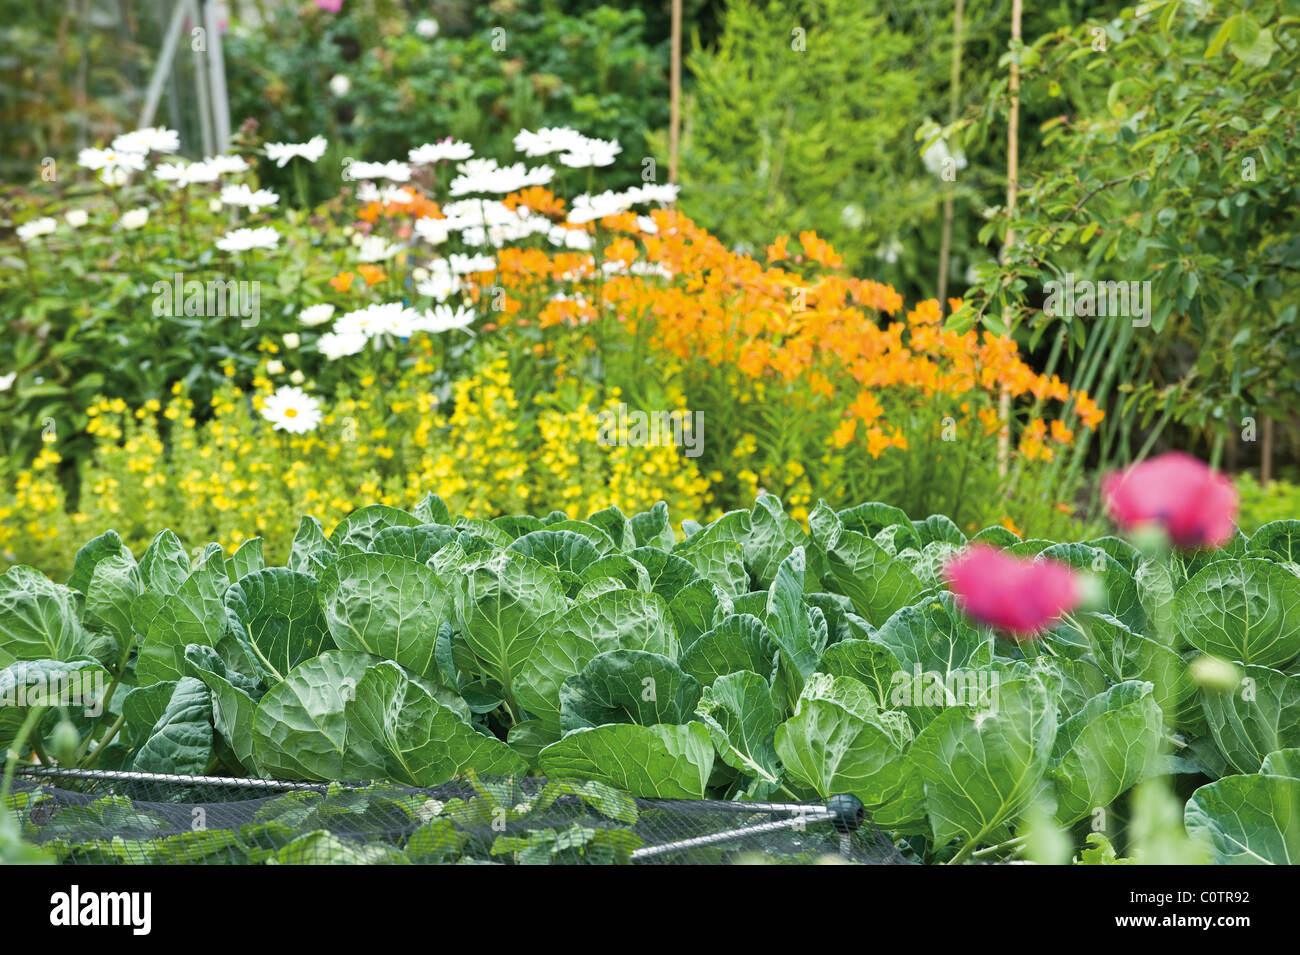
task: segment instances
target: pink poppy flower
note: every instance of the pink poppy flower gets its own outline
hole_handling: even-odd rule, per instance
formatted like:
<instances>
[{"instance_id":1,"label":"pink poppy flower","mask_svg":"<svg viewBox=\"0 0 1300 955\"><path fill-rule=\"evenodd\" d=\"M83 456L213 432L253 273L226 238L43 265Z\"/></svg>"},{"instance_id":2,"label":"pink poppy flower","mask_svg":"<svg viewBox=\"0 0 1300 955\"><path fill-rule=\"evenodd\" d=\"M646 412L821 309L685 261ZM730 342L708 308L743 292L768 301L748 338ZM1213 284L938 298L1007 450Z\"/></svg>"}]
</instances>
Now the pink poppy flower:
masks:
<instances>
[{"instance_id":1,"label":"pink poppy flower","mask_svg":"<svg viewBox=\"0 0 1300 955\"><path fill-rule=\"evenodd\" d=\"M336 14L340 12L344 0L313 0L318 9L327 12Z\"/></svg>"},{"instance_id":2,"label":"pink poppy flower","mask_svg":"<svg viewBox=\"0 0 1300 955\"><path fill-rule=\"evenodd\" d=\"M1034 639L1044 629L1079 604L1081 589L1075 571L1064 563L1046 559L1020 559L983 543L972 545L945 565L945 578L963 612L980 622L997 628L1016 640Z\"/></svg>"},{"instance_id":3,"label":"pink poppy flower","mask_svg":"<svg viewBox=\"0 0 1300 955\"><path fill-rule=\"evenodd\" d=\"M1125 530L1151 524L1162 526L1178 548L1220 547L1233 536L1238 507L1238 494L1229 480L1192 456L1178 452L1171 452L1138 464L1121 473L1108 475L1102 483L1110 516Z\"/></svg>"}]
</instances>

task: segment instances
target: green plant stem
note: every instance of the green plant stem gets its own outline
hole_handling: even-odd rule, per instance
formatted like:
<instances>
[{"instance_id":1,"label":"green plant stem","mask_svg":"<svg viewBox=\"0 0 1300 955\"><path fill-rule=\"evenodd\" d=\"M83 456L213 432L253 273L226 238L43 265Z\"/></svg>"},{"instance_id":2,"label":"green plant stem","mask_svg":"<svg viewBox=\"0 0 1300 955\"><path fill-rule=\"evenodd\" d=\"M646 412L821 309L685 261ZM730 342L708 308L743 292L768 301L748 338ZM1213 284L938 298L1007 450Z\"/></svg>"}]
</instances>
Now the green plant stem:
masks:
<instances>
[{"instance_id":1,"label":"green plant stem","mask_svg":"<svg viewBox=\"0 0 1300 955\"><path fill-rule=\"evenodd\" d=\"M14 740L10 745L10 751L5 764L3 782L0 786L0 804L8 797L17 763L26 743L28 737L50 707L44 705L31 707Z\"/></svg>"},{"instance_id":2,"label":"green plant stem","mask_svg":"<svg viewBox=\"0 0 1300 955\"><path fill-rule=\"evenodd\" d=\"M989 855L1008 847L1020 848L1024 841L1028 839L1028 834L1021 834L996 845L977 850L971 853L971 856L976 858ZM953 861L956 862L956 856Z\"/></svg>"},{"instance_id":3,"label":"green plant stem","mask_svg":"<svg viewBox=\"0 0 1300 955\"><path fill-rule=\"evenodd\" d=\"M102 738L94 751L83 761L79 764L81 768L92 768L98 760L100 756L118 733L125 721L125 714L119 716Z\"/></svg>"}]
</instances>

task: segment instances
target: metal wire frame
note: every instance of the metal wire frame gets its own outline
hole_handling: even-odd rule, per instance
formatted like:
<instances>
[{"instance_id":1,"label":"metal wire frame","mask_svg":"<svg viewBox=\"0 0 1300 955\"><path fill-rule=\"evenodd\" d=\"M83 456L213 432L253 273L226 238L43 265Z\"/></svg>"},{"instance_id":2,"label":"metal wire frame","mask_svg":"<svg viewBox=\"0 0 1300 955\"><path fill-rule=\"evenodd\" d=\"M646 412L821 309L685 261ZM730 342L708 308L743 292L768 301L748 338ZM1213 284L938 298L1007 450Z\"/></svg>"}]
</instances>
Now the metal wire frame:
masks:
<instances>
[{"instance_id":1,"label":"metal wire frame","mask_svg":"<svg viewBox=\"0 0 1300 955\"><path fill-rule=\"evenodd\" d=\"M635 799L637 806L647 809L687 809L703 812L744 812L786 814L790 817L637 849L631 853L631 860L638 861L687 850L722 844L738 839L829 821L833 815L825 806L800 803L731 802L720 800L693 800ZM40 778L98 780L108 782L139 782L256 789L275 792L302 791L327 792L333 786L364 786L366 783L318 783L250 778L172 774L130 771L47 767L23 767L17 772L25 777Z\"/></svg>"}]
</instances>

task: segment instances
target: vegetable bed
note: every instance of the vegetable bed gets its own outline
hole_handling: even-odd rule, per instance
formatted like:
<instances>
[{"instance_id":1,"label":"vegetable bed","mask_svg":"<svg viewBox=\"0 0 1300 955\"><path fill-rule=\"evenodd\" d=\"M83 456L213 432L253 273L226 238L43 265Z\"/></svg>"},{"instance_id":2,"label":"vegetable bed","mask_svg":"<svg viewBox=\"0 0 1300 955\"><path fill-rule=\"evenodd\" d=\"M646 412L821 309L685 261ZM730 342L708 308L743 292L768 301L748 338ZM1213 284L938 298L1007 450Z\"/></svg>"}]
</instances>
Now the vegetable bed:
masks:
<instances>
[{"instance_id":1,"label":"vegetable bed","mask_svg":"<svg viewBox=\"0 0 1300 955\"><path fill-rule=\"evenodd\" d=\"M1300 521L1278 521L1216 550L1154 556L1115 536L1078 544L1022 539L997 526L970 539L1089 572L1099 585L1090 608L1066 615L1034 640L1011 640L968 617L945 582L944 564L970 543L956 524L937 514L919 522L879 502L836 511L820 503L803 529L771 495L704 526L687 519L676 532L664 505L629 517L610 507L579 522L559 512L484 521L455 516L432 494L409 513L379 504L358 509L328 534L313 518L302 520L286 567L264 567L259 539L227 557L215 543L193 555L165 529L137 560L112 531L86 543L66 584L19 566L0 577L0 744L23 763L175 774L210 774L321 782L378 780L426 788L471 775L590 781L642 798L825 802L838 793L856 796L909 860L930 862L1011 859L1048 832L1083 861L1106 861L1143 843L1175 797L1187 831L1174 820L1163 843L1189 861L1287 862L1300 857Z\"/></svg>"}]
</instances>

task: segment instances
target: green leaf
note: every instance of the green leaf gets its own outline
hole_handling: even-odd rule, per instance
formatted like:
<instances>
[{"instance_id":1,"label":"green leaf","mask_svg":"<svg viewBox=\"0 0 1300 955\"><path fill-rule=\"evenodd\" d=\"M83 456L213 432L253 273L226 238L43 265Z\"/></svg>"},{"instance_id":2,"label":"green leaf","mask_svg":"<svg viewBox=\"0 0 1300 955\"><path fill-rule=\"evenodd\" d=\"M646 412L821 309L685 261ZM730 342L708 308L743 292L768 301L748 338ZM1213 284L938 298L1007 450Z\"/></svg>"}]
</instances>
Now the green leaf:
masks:
<instances>
[{"instance_id":1,"label":"green leaf","mask_svg":"<svg viewBox=\"0 0 1300 955\"><path fill-rule=\"evenodd\" d=\"M532 559L506 550L494 556L487 564L470 569L457 583L455 606L458 628L484 675L498 682L510 700L515 698L515 683L526 662L537 650L540 637L568 607L557 573Z\"/></svg>"},{"instance_id":2,"label":"green leaf","mask_svg":"<svg viewBox=\"0 0 1300 955\"><path fill-rule=\"evenodd\" d=\"M253 743L252 728L258 700L242 685L236 686L226 663L215 648L199 645L190 645L185 648L184 656L190 675L200 680L210 691L214 727L234 753L237 759L247 768L252 768Z\"/></svg>"},{"instance_id":3,"label":"green leaf","mask_svg":"<svg viewBox=\"0 0 1300 955\"><path fill-rule=\"evenodd\" d=\"M683 723L689 721L700 698L700 683L686 673L671 659L660 654L637 650L613 650L596 655L577 673L565 680L560 689L561 728L566 733L574 729L613 723L634 723L642 725L661 723Z\"/></svg>"},{"instance_id":4,"label":"green leaf","mask_svg":"<svg viewBox=\"0 0 1300 955\"><path fill-rule=\"evenodd\" d=\"M505 774L526 771L526 764L504 743L478 733L456 713L441 704L395 663L348 651L328 651L296 668L285 681L272 688L259 703L253 722L253 756L259 769L278 778L317 780L357 780L380 778L421 786L437 785L472 767L486 774Z\"/></svg>"},{"instance_id":5,"label":"green leaf","mask_svg":"<svg viewBox=\"0 0 1300 955\"><path fill-rule=\"evenodd\" d=\"M288 564L289 569L319 577L338 557L337 546L327 538L319 521L315 518L308 515L302 518L292 543Z\"/></svg>"},{"instance_id":6,"label":"green leaf","mask_svg":"<svg viewBox=\"0 0 1300 955\"><path fill-rule=\"evenodd\" d=\"M936 514L928 517L923 521L913 521L912 525L923 547L928 544L942 542L958 547L964 546L967 542L966 537L951 519L943 515Z\"/></svg>"},{"instance_id":7,"label":"green leaf","mask_svg":"<svg viewBox=\"0 0 1300 955\"><path fill-rule=\"evenodd\" d=\"M909 770L921 774L932 833L937 847L961 838L965 850L976 847L1019 813L1036 790L1049 762L1057 730L1056 708L1047 682L1039 673L999 685L997 709L978 712L964 706L948 709L926 726L913 743L908 758Z\"/></svg>"},{"instance_id":8,"label":"green leaf","mask_svg":"<svg viewBox=\"0 0 1300 955\"><path fill-rule=\"evenodd\" d=\"M1202 706L1218 750L1236 771L1242 773L1258 773L1265 757L1275 751L1300 746L1300 675L1290 675L1262 666L1250 665L1242 668L1242 682L1230 693L1202 691Z\"/></svg>"},{"instance_id":9,"label":"green leaf","mask_svg":"<svg viewBox=\"0 0 1300 955\"><path fill-rule=\"evenodd\" d=\"M842 640L828 647L823 655L819 670L836 677L850 677L857 680L867 687L880 708L890 708L891 690L899 674L906 675L894 653L885 646L873 640L861 639Z\"/></svg>"},{"instance_id":10,"label":"green leaf","mask_svg":"<svg viewBox=\"0 0 1300 955\"><path fill-rule=\"evenodd\" d=\"M896 611L911 604L921 590L920 583L905 564L891 556L878 545L861 534L841 528L833 515L820 504L810 519L814 540L826 556L829 588L850 598L858 614L874 626L879 626Z\"/></svg>"},{"instance_id":11,"label":"green leaf","mask_svg":"<svg viewBox=\"0 0 1300 955\"><path fill-rule=\"evenodd\" d=\"M774 741L777 719L766 680L752 671L739 671L720 677L704 690L698 706L698 714L708 728L717 753L727 765L765 785L774 787L780 784L780 770Z\"/></svg>"},{"instance_id":12,"label":"green leaf","mask_svg":"<svg viewBox=\"0 0 1300 955\"><path fill-rule=\"evenodd\" d=\"M132 745L133 749L139 746L149 736L172 697L177 681L165 681L144 686L131 688L122 699L123 735Z\"/></svg>"},{"instance_id":13,"label":"green leaf","mask_svg":"<svg viewBox=\"0 0 1300 955\"><path fill-rule=\"evenodd\" d=\"M603 555L587 537L570 531L539 530L525 534L513 541L507 549L525 555L560 572L577 575Z\"/></svg>"},{"instance_id":14,"label":"green leaf","mask_svg":"<svg viewBox=\"0 0 1300 955\"><path fill-rule=\"evenodd\" d=\"M694 580L700 579L693 565L684 558L653 547L638 547L629 552L626 556L644 568L647 573L651 590L666 600L671 600L680 594L683 589Z\"/></svg>"},{"instance_id":15,"label":"green leaf","mask_svg":"<svg viewBox=\"0 0 1300 955\"><path fill-rule=\"evenodd\" d=\"M725 593L735 597L749 590L749 576L744 563L744 553L742 545L738 541L716 540L678 549L675 554L688 560L702 577L716 585Z\"/></svg>"},{"instance_id":16,"label":"green leaf","mask_svg":"<svg viewBox=\"0 0 1300 955\"><path fill-rule=\"evenodd\" d=\"M1300 748L1291 748L1273 752L1266 757L1261 767L1260 772L1265 775L1283 776L1300 779Z\"/></svg>"},{"instance_id":17,"label":"green leaf","mask_svg":"<svg viewBox=\"0 0 1300 955\"><path fill-rule=\"evenodd\" d=\"M896 507L877 502L867 502L838 512L837 518L844 529L857 532L869 537L873 537L884 528L896 525L901 525L911 529L913 524L905 512Z\"/></svg>"},{"instance_id":18,"label":"green leaf","mask_svg":"<svg viewBox=\"0 0 1300 955\"><path fill-rule=\"evenodd\" d=\"M12 663L0 671L0 753L5 753L16 737L32 706L66 706L79 709L86 715L96 715L100 711L106 678L105 670L98 662L90 660L59 661L53 660L24 660Z\"/></svg>"},{"instance_id":19,"label":"green leaf","mask_svg":"<svg viewBox=\"0 0 1300 955\"><path fill-rule=\"evenodd\" d=\"M723 618L716 626L693 641L682 655L680 662L683 670L707 687L723 676L743 670L753 672L769 683L775 667L775 656L778 649L762 621L749 614L732 614Z\"/></svg>"},{"instance_id":20,"label":"green leaf","mask_svg":"<svg viewBox=\"0 0 1300 955\"><path fill-rule=\"evenodd\" d=\"M629 520L636 548L655 546L670 551L676 541L669 519L667 504L660 500L650 511L633 515Z\"/></svg>"},{"instance_id":21,"label":"green leaf","mask_svg":"<svg viewBox=\"0 0 1300 955\"><path fill-rule=\"evenodd\" d=\"M1249 554L1295 564L1300 564L1300 520L1278 520L1263 525L1249 539L1246 545Z\"/></svg>"},{"instance_id":22,"label":"green leaf","mask_svg":"<svg viewBox=\"0 0 1300 955\"><path fill-rule=\"evenodd\" d=\"M265 561L263 553L264 542L261 537L248 539L242 543L231 558L227 562L227 573L230 580L236 582L246 575L265 569Z\"/></svg>"},{"instance_id":23,"label":"green leaf","mask_svg":"<svg viewBox=\"0 0 1300 955\"><path fill-rule=\"evenodd\" d=\"M397 665L386 660L368 668L357 685L355 699L344 708L348 727L347 746L366 752L375 751L383 756L385 778L417 786L433 786L447 781L471 769L486 775L503 775L526 772L528 764L501 741L478 732L450 708L438 702Z\"/></svg>"},{"instance_id":24,"label":"green leaf","mask_svg":"<svg viewBox=\"0 0 1300 955\"><path fill-rule=\"evenodd\" d=\"M213 747L212 710L210 694L203 682L190 677L182 677L177 683L157 722L137 750L132 765L133 771L157 773L200 775L206 772Z\"/></svg>"},{"instance_id":25,"label":"green leaf","mask_svg":"<svg viewBox=\"0 0 1300 955\"><path fill-rule=\"evenodd\" d=\"M1188 679L1184 662L1178 654L1160 642L1133 632L1115 618L1105 614L1086 612L1076 616L1084 628L1094 659L1108 679L1117 683L1128 681L1151 682L1154 686L1154 700L1163 713L1181 723L1200 713L1200 701L1195 685Z\"/></svg>"},{"instance_id":26,"label":"green leaf","mask_svg":"<svg viewBox=\"0 0 1300 955\"><path fill-rule=\"evenodd\" d=\"M1300 779L1263 774L1227 777L1202 787L1193 794L1185 809L1185 824L1189 834L1209 837L1215 864L1264 864L1287 865L1300 863Z\"/></svg>"},{"instance_id":27,"label":"green leaf","mask_svg":"<svg viewBox=\"0 0 1300 955\"><path fill-rule=\"evenodd\" d=\"M679 644L666 605L657 595L629 590L615 590L576 604L541 628L517 670L515 684L517 699L527 712L558 732L560 725L560 688L566 679L578 673L598 654L619 649L640 650L675 659L679 653Z\"/></svg>"},{"instance_id":28,"label":"green leaf","mask_svg":"<svg viewBox=\"0 0 1300 955\"><path fill-rule=\"evenodd\" d=\"M137 660L137 678L140 685L180 679L184 674L184 649L189 644L215 646L226 629L226 608L223 595L230 584L224 566L224 557L219 545L213 544L206 549L197 568L174 593L164 598L150 623Z\"/></svg>"},{"instance_id":29,"label":"green leaf","mask_svg":"<svg viewBox=\"0 0 1300 955\"><path fill-rule=\"evenodd\" d=\"M388 554L365 553L342 556L322 574L318 600L329 635L339 649L367 653L394 661L417 675L437 680L440 676L435 655L435 645L439 627L452 617L452 594L430 567L409 558Z\"/></svg>"},{"instance_id":30,"label":"green leaf","mask_svg":"<svg viewBox=\"0 0 1300 955\"><path fill-rule=\"evenodd\" d=\"M683 643L691 643L710 628L720 615L728 614L734 609L731 599L710 581L696 577L668 599L668 608L677 634Z\"/></svg>"},{"instance_id":31,"label":"green leaf","mask_svg":"<svg viewBox=\"0 0 1300 955\"><path fill-rule=\"evenodd\" d=\"M458 539L460 532L450 526L435 524L424 524L415 526L398 526L386 528L377 534L372 543L373 553L397 555L424 564L445 546Z\"/></svg>"},{"instance_id":32,"label":"green leaf","mask_svg":"<svg viewBox=\"0 0 1300 955\"><path fill-rule=\"evenodd\" d=\"M1263 558L1242 558L1217 561L1203 568L1180 589L1175 599L1176 623L1186 642L1204 653L1259 666L1281 667L1300 654L1300 579L1279 565Z\"/></svg>"},{"instance_id":33,"label":"green leaf","mask_svg":"<svg viewBox=\"0 0 1300 955\"><path fill-rule=\"evenodd\" d=\"M233 635L265 671L264 679L268 683L279 682L298 664L332 647L318 600L318 584L314 576L281 568L271 568L247 574L228 588L224 598Z\"/></svg>"},{"instance_id":34,"label":"green leaf","mask_svg":"<svg viewBox=\"0 0 1300 955\"><path fill-rule=\"evenodd\" d=\"M119 556L125 547L116 531L109 530L85 543L76 553L73 571L67 586L84 594L88 592L88 588L96 565L106 558Z\"/></svg>"},{"instance_id":35,"label":"green leaf","mask_svg":"<svg viewBox=\"0 0 1300 955\"><path fill-rule=\"evenodd\" d=\"M871 641L888 649L903 669L937 673L944 682L953 671L986 667L992 663L994 647L993 634L986 628L978 627L956 609L952 593L942 592L917 604L899 610L889 617L871 637Z\"/></svg>"},{"instance_id":36,"label":"green leaf","mask_svg":"<svg viewBox=\"0 0 1300 955\"><path fill-rule=\"evenodd\" d=\"M377 534L386 528L396 526L416 526L424 522L412 514L391 506L380 504L373 504L358 508L337 524L329 538L340 557L351 554L371 551L373 542Z\"/></svg>"},{"instance_id":37,"label":"green leaf","mask_svg":"<svg viewBox=\"0 0 1300 955\"><path fill-rule=\"evenodd\" d=\"M548 777L596 780L642 798L700 799L705 796L714 761L714 751L708 730L702 723L693 722L683 725L662 724L648 727L629 724L616 724L577 730L542 750L540 760L541 772Z\"/></svg>"},{"instance_id":38,"label":"green leaf","mask_svg":"<svg viewBox=\"0 0 1300 955\"><path fill-rule=\"evenodd\" d=\"M0 578L0 667L6 667L18 660L67 660L87 656L98 656L104 647L81 625L77 593L72 589L54 583L33 568L19 565L9 568Z\"/></svg>"},{"instance_id":39,"label":"green leaf","mask_svg":"<svg viewBox=\"0 0 1300 955\"><path fill-rule=\"evenodd\" d=\"M799 545L780 564L769 592L766 617L769 634L801 677L805 679L816 670L826 643L826 632L815 632L803 599L805 580L805 553L803 547Z\"/></svg>"},{"instance_id":40,"label":"green leaf","mask_svg":"<svg viewBox=\"0 0 1300 955\"><path fill-rule=\"evenodd\" d=\"M1053 748L1051 776L1057 784L1057 819L1064 824L1074 823L1098 808L1105 807L1152 772L1159 758L1163 731L1163 719L1150 683L1124 682L1091 699L1082 710L1060 725Z\"/></svg>"},{"instance_id":41,"label":"green leaf","mask_svg":"<svg viewBox=\"0 0 1300 955\"><path fill-rule=\"evenodd\" d=\"M109 633L115 638L119 652L123 655L135 638L132 615L134 602L143 589L139 568L127 548L123 548L119 554L100 560L96 565L87 588L85 604L85 622L89 627Z\"/></svg>"},{"instance_id":42,"label":"green leaf","mask_svg":"<svg viewBox=\"0 0 1300 955\"><path fill-rule=\"evenodd\" d=\"M746 567L753 578L763 588L769 588L780 566L796 547L808 544L808 539L800 525L784 512L780 500L769 494L763 494L757 498L750 514L750 533L743 543Z\"/></svg>"},{"instance_id":43,"label":"green leaf","mask_svg":"<svg viewBox=\"0 0 1300 955\"><path fill-rule=\"evenodd\" d=\"M850 677L831 677L819 674L808 680L793 716L775 730L775 748L788 774L824 800L840 793L852 793L870 807L883 804L903 785L901 772L903 747L898 734L880 721L869 689Z\"/></svg>"},{"instance_id":44,"label":"green leaf","mask_svg":"<svg viewBox=\"0 0 1300 955\"><path fill-rule=\"evenodd\" d=\"M450 512L447 505L440 496L429 492L412 510L412 515L416 517L421 524L430 524L451 525L452 521Z\"/></svg>"},{"instance_id":45,"label":"green leaf","mask_svg":"<svg viewBox=\"0 0 1300 955\"><path fill-rule=\"evenodd\" d=\"M163 596L174 594L191 575L191 564L187 550L176 535L171 530L163 530L156 535L140 560L140 576L146 592L153 592ZM143 633L147 627L136 627Z\"/></svg>"},{"instance_id":46,"label":"green leaf","mask_svg":"<svg viewBox=\"0 0 1300 955\"><path fill-rule=\"evenodd\" d=\"M587 522L599 528L608 535L619 552L624 552L632 549L636 546L635 535L631 523L616 506L610 506L600 511L594 512L588 516Z\"/></svg>"}]
</instances>

